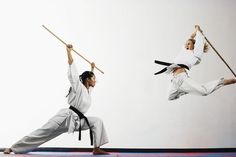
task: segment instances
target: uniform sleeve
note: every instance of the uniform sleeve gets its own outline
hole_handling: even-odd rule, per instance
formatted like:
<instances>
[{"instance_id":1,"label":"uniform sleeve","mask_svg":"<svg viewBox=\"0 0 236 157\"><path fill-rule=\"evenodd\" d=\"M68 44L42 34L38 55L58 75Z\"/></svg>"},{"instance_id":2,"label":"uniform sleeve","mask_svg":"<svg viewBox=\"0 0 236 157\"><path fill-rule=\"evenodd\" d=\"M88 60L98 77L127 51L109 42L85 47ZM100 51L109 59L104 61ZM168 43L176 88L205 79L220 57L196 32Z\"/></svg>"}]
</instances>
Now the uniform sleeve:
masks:
<instances>
[{"instance_id":1,"label":"uniform sleeve","mask_svg":"<svg viewBox=\"0 0 236 157\"><path fill-rule=\"evenodd\" d=\"M76 90L76 84L78 84L80 82L79 77L79 75L75 64L73 62L70 66L69 64L68 73L68 78L71 84L72 88Z\"/></svg>"},{"instance_id":2,"label":"uniform sleeve","mask_svg":"<svg viewBox=\"0 0 236 157\"><path fill-rule=\"evenodd\" d=\"M182 59L184 55L185 55L186 51L186 49L184 45L183 45L180 50L179 52L173 60L173 63L178 64L183 64L182 61L181 57Z\"/></svg>"},{"instance_id":3,"label":"uniform sleeve","mask_svg":"<svg viewBox=\"0 0 236 157\"><path fill-rule=\"evenodd\" d=\"M197 30L195 41L196 39L196 42L194 46L194 56L198 58L200 61L204 52L204 38L202 34L198 31Z\"/></svg>"}]
</instances>

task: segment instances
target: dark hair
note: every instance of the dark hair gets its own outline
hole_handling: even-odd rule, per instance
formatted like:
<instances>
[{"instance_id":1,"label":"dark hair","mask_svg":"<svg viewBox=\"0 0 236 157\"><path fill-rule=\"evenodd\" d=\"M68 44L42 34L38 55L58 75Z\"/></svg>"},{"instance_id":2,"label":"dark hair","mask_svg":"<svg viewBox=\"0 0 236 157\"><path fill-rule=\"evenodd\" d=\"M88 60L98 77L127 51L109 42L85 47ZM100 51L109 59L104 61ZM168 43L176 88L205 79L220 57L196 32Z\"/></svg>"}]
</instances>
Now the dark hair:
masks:
<instances>
[{"instance_id":1,"label":"dark hair","mask_svg":"<svg viewBox=\"0 0 236 157\"><path fill-rule=\"evenodd\" d=\"M95 74L91 71L86 71L82 73L79 77L82 83L85 84L86 79L89 78L89 79L93 77L94 75Z\"/></svg>"},{"instance_id":2,"label":"dark hair","mask_svg":"<svg viewBox=\"0 0 236 157\"><path fill-rule=\"evenodd\" d=\"M86 80L88 77L89 79L93 77L94 75L95 74L91 71L86 71L82 73L79 77L79 78L84 85ZM68 94L65 96L68 97L68 96L71 92L72 91L72 87L70 87L69 90Z\"/></svg>"}]
</instances>

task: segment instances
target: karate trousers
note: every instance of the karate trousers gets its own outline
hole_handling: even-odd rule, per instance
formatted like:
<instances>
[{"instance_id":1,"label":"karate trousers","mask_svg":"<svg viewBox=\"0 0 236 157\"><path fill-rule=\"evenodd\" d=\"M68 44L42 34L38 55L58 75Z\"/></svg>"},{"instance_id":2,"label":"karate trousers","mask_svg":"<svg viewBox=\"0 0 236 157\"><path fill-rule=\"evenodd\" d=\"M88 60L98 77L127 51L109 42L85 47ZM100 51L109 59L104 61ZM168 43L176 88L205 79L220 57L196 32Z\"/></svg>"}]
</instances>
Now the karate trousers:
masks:
<instances>
[{"instance_id":1,"label":"karate trousers","mask_svg":"<svg viewBox=\"0 0 236 157\"><path fill-rule=\"evenodd\" d=\"M34 131L20 140L14 144L13 144L11 148L14 153L17 154L25 153L29 152L33 150L42 144L62 134L62 133L69 132L69 133L80 130L79 129L80 123L81 123L82 130L88 130L89 128L87 124L84 119L80 120L78 116L71 110L66 108L61 110L44 125L40 128ZM92 129L94 142L94 147L99 147L104 144L108 143L108 140L105 128L103 123L101 119L94 117L87 117L89 122Z\"/></svg>"},{"instance_id":2,"label":"karate trousers","mask_svg":"<svg viewBox=\"0 0 236 157\"><path fill-rule=\"evenodd\" d=\"M183 72L172 77L171 84L169 88L168 95L168 100L173 100L177 99L181 96L187 94L194 94L202 96L206 96L210 94L216 90L223 86L223 84L224 78L219 79L214 81L209 82L205 84L200 84L189 77L187 73Z\"/></svg>"}]
</instances>

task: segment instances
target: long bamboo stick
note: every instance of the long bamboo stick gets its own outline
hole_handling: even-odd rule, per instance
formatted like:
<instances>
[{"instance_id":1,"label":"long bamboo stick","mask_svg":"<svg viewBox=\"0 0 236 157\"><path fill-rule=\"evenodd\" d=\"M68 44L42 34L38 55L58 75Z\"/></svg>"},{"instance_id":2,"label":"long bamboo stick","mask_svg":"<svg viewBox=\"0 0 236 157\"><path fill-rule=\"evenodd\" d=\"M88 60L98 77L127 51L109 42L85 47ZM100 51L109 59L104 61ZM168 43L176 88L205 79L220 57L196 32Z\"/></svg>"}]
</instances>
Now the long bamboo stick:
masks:
<instances>
[{"instance_id":1,"label":"long bamboo stick","mask_svg":"<svg viewBox=\"0 0 236 157\"><path fill-rule=\"evenodd\" d=\"M220 58L229 69L233 74L236 78L236 75L229 65L228 64L219 53L210 42L203 33L204 32L201 32L207 42L212 48L215 52Z\"/></svg>"},{"instance_id":2,"label":"long bamboo stick","mask_svg":"<svg viewBox=\"0 0 236 157\"><path fill-rule=\"evenodd\" d=\"M50 30L44 25L42 25L45 29L60 41L65 45L67 45L67 43L65 42ZM76 51L76 50L72 48L72 52L73 51L87 62L90 64L93 63L91 62L82 55ZM105 73L96 66L94 67L103 74Z\"/></svg>"}]
</instances>

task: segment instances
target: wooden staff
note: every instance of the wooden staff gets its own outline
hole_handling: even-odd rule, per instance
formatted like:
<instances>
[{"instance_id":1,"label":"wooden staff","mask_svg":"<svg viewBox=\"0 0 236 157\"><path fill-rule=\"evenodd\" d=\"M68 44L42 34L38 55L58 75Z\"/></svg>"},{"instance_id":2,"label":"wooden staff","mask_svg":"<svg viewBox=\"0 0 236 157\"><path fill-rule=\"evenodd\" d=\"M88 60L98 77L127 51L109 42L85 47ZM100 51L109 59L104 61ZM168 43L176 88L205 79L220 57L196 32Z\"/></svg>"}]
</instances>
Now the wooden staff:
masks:
<instances>
[{"instance_id":1,"label":"wooden staff","mask_svg":"<svg viewBox=\"0 0 236 157\"><path fill-rule=\"evenodd\" d=\"M42 25L45 29L60 41L65 45L67 46L66 42L65 42L51 31L46 27L47 26ZM90 64L92 63L83 56L75 50L72 48L73 51L86 61ZM95 68L103 74L105 73L97 67L95 65Z\"/></svg>"},{"instance_id":2,"label":"wooden staff","mask_svg":"<svg viewBox=\"0 0 236 157\"><path fill-rule=\"evenodd\" d=\"M234 72L223 58L217 51L206 37L203 33L204 32L200 31L204 37L207 42L212 48L220 58L225 64L233 74L236 78L236 74Z\"/></svg>"}]
</instances>

